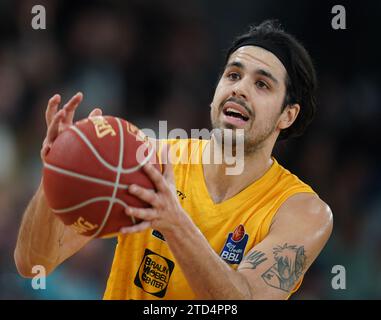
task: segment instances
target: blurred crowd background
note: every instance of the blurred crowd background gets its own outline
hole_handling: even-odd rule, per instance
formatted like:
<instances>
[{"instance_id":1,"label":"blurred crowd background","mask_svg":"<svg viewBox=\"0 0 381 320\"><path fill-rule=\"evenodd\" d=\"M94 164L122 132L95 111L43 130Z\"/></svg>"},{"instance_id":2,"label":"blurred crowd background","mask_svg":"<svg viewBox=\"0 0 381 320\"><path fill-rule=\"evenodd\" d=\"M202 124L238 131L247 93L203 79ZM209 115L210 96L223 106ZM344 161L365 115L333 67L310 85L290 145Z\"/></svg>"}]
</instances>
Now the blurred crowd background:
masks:
<instances>
[{"instance_id":1,"label":"blurred crowd background","mask_svg":"<svg viewBox=\"0 0 381 320\"><path fill-rule=\"evenodd\" d=\"M381 95L379 78L381 50L378 44L381 1L340 2L347 10L347 30L333 30L331 26L331 8L337 3L330 1L235 0L180 1L170 0L88 1L0 0L0 299L101 299L114 254L115 240L95 240L47 277L47 290L32 290L30 279L24 279L17 274L13 259L13 252L23 212L39 183L41 175L40 148L46 130L44 116L47 101L54 93L60 93L65 101L78 91L84 92L84 99L75 119L84 118L93 107L103 107L104 113L125 118L142 128L158 129L158 120L168 120L169 128L210 128L209 107L223 62L225 51L235 36L247 30L249 25L275 17L304 44L313 57L319 76L318 114L305 136L277 145L275 152L279 162L310 184L331 207L334 214L334 231L326 247L306 275L304 283L293 299L381 299L381 219L380 156L377 150L380 145ZM33 30L31 8L36 4L44 5L47 13L47 30ZM334 290L331 285L333 265L343 265L346 270L346 290Z\"/></svg>"}]
</instances>

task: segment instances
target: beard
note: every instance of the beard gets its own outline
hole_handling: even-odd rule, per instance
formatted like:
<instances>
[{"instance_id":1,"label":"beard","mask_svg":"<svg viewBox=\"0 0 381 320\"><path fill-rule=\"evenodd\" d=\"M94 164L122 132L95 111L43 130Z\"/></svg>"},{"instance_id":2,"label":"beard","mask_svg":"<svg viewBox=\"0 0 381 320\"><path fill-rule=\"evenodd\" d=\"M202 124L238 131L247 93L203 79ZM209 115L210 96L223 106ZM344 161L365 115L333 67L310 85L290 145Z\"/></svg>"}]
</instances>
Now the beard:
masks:
<instances>
[{"instance_id":1,"label":"beard","mask_svg":"<svg viewBox=\"0 0 381 320\"><path fill-rule=\"evenodd\" d=\"M244 152L245 156L249 156L262 149L265 144L265 142L272 134L275 131L276 123L275 119L266 124L266 126L262 129L258 129L261 131L256 131L250 134L253 125L254 119L250 119L251 123L248 129L238 129L233 125L229 124L225 124L218 120L214 121L212 118L213 136L216 142L221 145L222 149L230 147L234 150L237 148L237 144L244 143Z\"/></svg>"}]
</instances>

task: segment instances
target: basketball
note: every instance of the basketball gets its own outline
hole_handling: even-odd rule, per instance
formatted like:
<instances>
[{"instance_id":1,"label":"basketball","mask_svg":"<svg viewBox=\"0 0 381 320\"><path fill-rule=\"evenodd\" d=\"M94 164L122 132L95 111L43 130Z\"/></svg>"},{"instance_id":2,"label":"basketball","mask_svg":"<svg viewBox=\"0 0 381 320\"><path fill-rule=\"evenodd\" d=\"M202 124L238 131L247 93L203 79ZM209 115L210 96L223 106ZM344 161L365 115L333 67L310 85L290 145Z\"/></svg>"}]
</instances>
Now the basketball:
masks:
<instances>
[{"instance_id":1,"label":"basketball","mask_svg":"<svg viewBox=\"0 0 381 320\"><path fill-rule=\"evenodd\" d=\"M110 116L96 116L79 121L61 133L54 142L46 158L43 170L43 186L47 201L54 214L66 225L73 227L79 234L99 238L116 236L122 227L130 226L138 222L126 215L124 209L130 205L136 207L148 207L149 205L128 193L127 189L129 185L133 183L149 189L154 189L154 186L142 168L148 161L160 169L155 149L144 134L137 127L125 120Z\"/></svg>"}]
</instances>

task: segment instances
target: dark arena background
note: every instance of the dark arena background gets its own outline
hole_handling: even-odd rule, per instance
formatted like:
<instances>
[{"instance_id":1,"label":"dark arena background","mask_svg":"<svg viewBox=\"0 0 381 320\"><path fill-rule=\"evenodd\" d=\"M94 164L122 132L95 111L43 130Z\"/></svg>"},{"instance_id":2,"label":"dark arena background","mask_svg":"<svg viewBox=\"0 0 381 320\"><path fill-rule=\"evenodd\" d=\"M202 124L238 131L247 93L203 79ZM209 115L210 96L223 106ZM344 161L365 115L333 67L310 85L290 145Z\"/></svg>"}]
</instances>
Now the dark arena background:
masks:
<instances>
[{"instance_id":1,"label":"dark arena background","mask_svg":"<svg viewBox=\"0 0 381 320\"><path fill-rule=\"evenodd\" d=\"M286 30L297 37L311 54L318 73L318 113L304 136L277 144L275 154L279 162L313 187L330 206L334 215L334 228L330 240L308 272L301 287L291 299L381 299L381 161L378 149L381 144L380 120L381 110L380 66L381 48L379 42L381 1L300 1L264 0L230 1L220 0L166 1L144 0L113 1L1 0L0 6L0 299L102 299L117 240L95 240L49 275L44 290L34 290L30 280L18 276L13 257L19 225L26 206L39 184L42 166L39 153L46 130L44 114L48 99L55 93L60 93L65 101L78 91L84 92L84 99L76 115L77 120L86 116L92 108L100 106L105 113L127 119L139 127L158 130L158 120L168 120L168 128L210 128L209 107L223 62L225 51L235 36L247 30L247 26L272 18L278 19ZM335 30L332 25L332 7L338 4L345 7L347 28ZM34 30L31 25L34 15L31 11L34 5L42 5L46 10L46 29ZM345 273L339 288L335 279L339 272Z\"/></svg>"}]
</instances>

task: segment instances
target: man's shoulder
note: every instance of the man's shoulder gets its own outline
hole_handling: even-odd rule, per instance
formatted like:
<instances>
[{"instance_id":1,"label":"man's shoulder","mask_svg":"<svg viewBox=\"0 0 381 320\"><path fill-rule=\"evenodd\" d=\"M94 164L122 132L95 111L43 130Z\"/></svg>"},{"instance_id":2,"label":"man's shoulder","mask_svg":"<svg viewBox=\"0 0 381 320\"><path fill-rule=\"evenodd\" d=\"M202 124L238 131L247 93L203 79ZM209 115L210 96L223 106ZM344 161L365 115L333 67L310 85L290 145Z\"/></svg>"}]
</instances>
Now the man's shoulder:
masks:
<instances>
[{"instance_id":1,"label":"man's shoulder","mask_svg":"<svg viewBox=\"0 0 381 320\"><path fill-rule=\"evenodd\" d=\"M312 228L319 228L328 224L333 225L333 214L331 209L328 204L324 201L315 193L299 193L292 196L285 201L279 209L273 223L282 224L289 224L292 220L299 224L303 224Z\"/></svg>"},{"instance_id":2,"label":"man's shoulder","mask_svg":"<svg viewBox=\"0 0 381 320\"><path fill-rule=\"evenodd\" d=\"M305 212L308 214L319 214L322 212L331 212L331 210L327 203L320 198L316 193L301 193L293 196L288 199L285 203L289 208L295 211L299 212Z\"/></svg>"}]
</instances>

